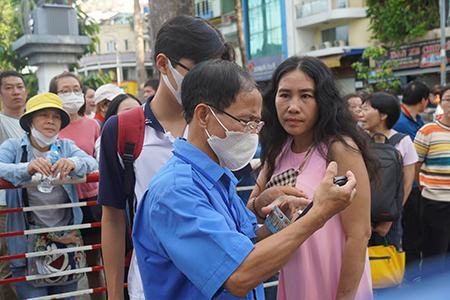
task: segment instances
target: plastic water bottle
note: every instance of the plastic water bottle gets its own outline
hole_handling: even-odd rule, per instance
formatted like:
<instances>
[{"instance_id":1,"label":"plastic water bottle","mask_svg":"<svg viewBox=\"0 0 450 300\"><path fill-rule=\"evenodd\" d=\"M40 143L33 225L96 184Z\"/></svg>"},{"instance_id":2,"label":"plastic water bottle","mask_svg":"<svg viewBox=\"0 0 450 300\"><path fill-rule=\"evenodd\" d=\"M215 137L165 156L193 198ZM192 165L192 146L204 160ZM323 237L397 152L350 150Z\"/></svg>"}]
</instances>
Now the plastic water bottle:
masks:
<instances>
[{"instance_id":1,"label":"plastic water bottle","mask_svg":"<svg viewBox=\"0 0 450 300\"><path fill-rule=\"evenodd\" d=\"M43 193L51 193L54 187L52 183L53 179L55 179L52 175L48 176L43 176L40 182L37 186L38 191L42 192ZM58 148L55 144L51 145L50 150L47 154L46 158L52 165L58 161L60 156L59 155Z\"/></svg>"}]
</instances>

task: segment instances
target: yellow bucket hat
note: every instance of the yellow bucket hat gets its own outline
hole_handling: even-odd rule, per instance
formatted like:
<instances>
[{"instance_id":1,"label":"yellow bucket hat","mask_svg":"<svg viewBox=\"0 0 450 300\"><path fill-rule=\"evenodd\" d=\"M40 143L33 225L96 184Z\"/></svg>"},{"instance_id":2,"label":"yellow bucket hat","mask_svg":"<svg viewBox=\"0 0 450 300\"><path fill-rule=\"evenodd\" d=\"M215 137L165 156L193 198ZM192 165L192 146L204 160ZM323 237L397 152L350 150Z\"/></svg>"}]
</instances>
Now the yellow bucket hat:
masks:
<instances>
[{"instance_id":1,"label":"yellow bucket hat","mask_svg":"<svg viewBox=\"0 0 450 300\"><path fill-rule=\"evenodd\" d=\"M70 122L70 118L66 111L63 109L61 100L56 94L52 93L43 93L35 96L29 99L26 104L26 110L20 119L20 126L27 132L31 132L29 127L33 113L43 109L47 109L51 108L56 109L60 112L61 118L61 129L67 126Z\"/></svg>"}]
</instances>

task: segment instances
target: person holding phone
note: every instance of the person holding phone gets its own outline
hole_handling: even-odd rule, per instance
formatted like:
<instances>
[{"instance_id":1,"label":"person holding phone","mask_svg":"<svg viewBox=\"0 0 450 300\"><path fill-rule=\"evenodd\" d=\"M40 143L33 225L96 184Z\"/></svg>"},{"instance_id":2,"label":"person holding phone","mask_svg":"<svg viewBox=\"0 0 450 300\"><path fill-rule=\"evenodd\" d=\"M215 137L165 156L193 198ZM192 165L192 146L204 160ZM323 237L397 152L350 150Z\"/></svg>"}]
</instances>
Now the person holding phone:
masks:
<instances>
[{"instance_id":1,"label":"person holding phone","mask_svg":"<svg viewBox=\"0 0 450 300\"><path fill-rule=\"evenodd\" d=\"M333 184L333 178L337 173L336 163L330 163L323 180L314 195L314 205L309 212L297 222L274 234L270 234L266 227L258 228L255 216L236 194L237 179L231 172L241 169L252 159L258 144L258 133L265 124L261 119L262 97L250 75L233 62L217 60L197 64L184 78L181 91L184 116L189 126L188 139L177 139L174 144L174 155L153 178L136 212L133 239L146 299L264 299L262 282L271 276L290 260L298 247L314 232L323 226L326 221L347 206L355 193L356 180L354 174L347 171L348 183L341 187ZM264 191L254 200L258 206L262 203L272 203L259 210L258 214L270 214L274 204L284 208L284 201L295 210L283 210L286 215L296 214L296 208L304 205L304 199L287 195L280 198L275 194L280 191L275 187Z\"/></svg>"}]
</instances>

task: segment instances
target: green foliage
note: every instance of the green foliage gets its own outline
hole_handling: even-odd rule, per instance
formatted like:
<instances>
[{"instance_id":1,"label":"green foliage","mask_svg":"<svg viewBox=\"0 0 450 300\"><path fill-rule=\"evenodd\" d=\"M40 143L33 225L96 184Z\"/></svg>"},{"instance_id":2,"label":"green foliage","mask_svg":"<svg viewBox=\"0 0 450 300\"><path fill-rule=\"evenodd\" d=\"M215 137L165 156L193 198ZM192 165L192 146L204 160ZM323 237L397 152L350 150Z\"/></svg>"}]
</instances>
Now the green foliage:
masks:
<instances>
[{"instance_id":1,"label":"green foliage","mask_svg":"<svg viewBox=\"0 0 450 300\"><path fill-rule=\"evenodd\" d=\"M83 85L91 88L96 89L102 85L107 83L111 83L114 79L115 76L112 71L107 73L105 73L101 70L99 70L99 71L91 73L87 76L83 76L83 75L80 76L82 81Z\"/></svg>"},{"instance_id":2,"label":"green foliage","mask_svg":"<svg viewBox=\"0 0 450 300\"><path fill-rule=\"evenodd\" d=\"M97 49L97 45L99 44L100 40L98 36L100 29L99 24L97 23L84 12L81 9L79 5L76 5L77 18L79 23L79 34L87 36L91 39L91 43L86 47L84 54L95 53Z\"/></svg>"},{"instance_id":3,"label":"green foliage","mask_svg":"<svg viewBox=\"0 0 450 300\"><path fill-rule=\"evenodd\" d=\"M388 45L398 46L402 43L413 40L424 35L428 30L439 27L439 0L367 0L368 9L367 14L370 19L370 28L374 38Z\"/></svg>"},{"instance_id":4,"label":"green foliage","mask_svg":"<svg viewBox=\"0 0 450 300\"><path fill-rule=\"evenodd\" d=\"M38 93L39 86L38 85L38 79L35 73L32 73L24 75L25 83L26 88L27 86L28 93L28 97L30 98Z\"/></svg>"},{"instance_id":5,"label":"green foliage","mask_svg":"<svg viewBox=\"0 0 450 300\"><path fill-rule=\"evenodd\" d=\"M401 86L401 82L396 78L393 72L393 69L396 65L396 63L391 61L382 61L386 55L387 51L384 47L367 47L363 53L362 57L364 61L362 62L356 62L352 64L352 68L356 71L358 79L363 80L364 84L364 88L371 92L391 90L398 92Z\"/></svg>"},{"instance_id":6,"label":"green foliage","mask_svg":"<svg viewBox=\"0 0 450 300\"><path fill-rule=\"evenodd\" d=\"M0 70L11 70L9 69L21 70L26 64L26 60L19 57L17 53L12 50L12 45L15 40L22 35L22 29L20 25L19 0L1 0L0 3Z\"/></svg>"}]
</instances>

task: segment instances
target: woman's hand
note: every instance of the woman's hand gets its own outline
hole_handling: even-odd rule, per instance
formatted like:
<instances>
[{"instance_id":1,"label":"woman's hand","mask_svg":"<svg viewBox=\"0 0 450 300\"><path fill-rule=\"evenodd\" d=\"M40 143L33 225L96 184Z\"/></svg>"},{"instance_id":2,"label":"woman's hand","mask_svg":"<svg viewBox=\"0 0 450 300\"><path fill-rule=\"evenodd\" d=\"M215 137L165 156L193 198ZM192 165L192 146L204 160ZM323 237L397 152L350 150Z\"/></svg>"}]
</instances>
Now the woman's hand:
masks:
<instances>
[{"instance_id":1,"label":"woman's hand","mask_svg":"<svg viewBox=\"0 0 450 300\"><path fill-rule=\"evenodd\" d=\"M52 166L50 162L44 158L40 157L41 158L36 158L30 161L28 165L27 171L31 176L35 174L35 173L39 173L45 176L50 176L52 172Z\"/></svg>"},{"instance_id":2,"label":"woman's hand","mask_svg":"<svg viewBox=\"0 0 450 300\"><path fill-rule=\"evenodd\" d=\"M69 173L75 169L75 163L69 159L65 158L60 158L51 168L52 175L56 177L59 174L60 179L62 180L66 177L67 177Z\"/></svg>"}]
</instances>

